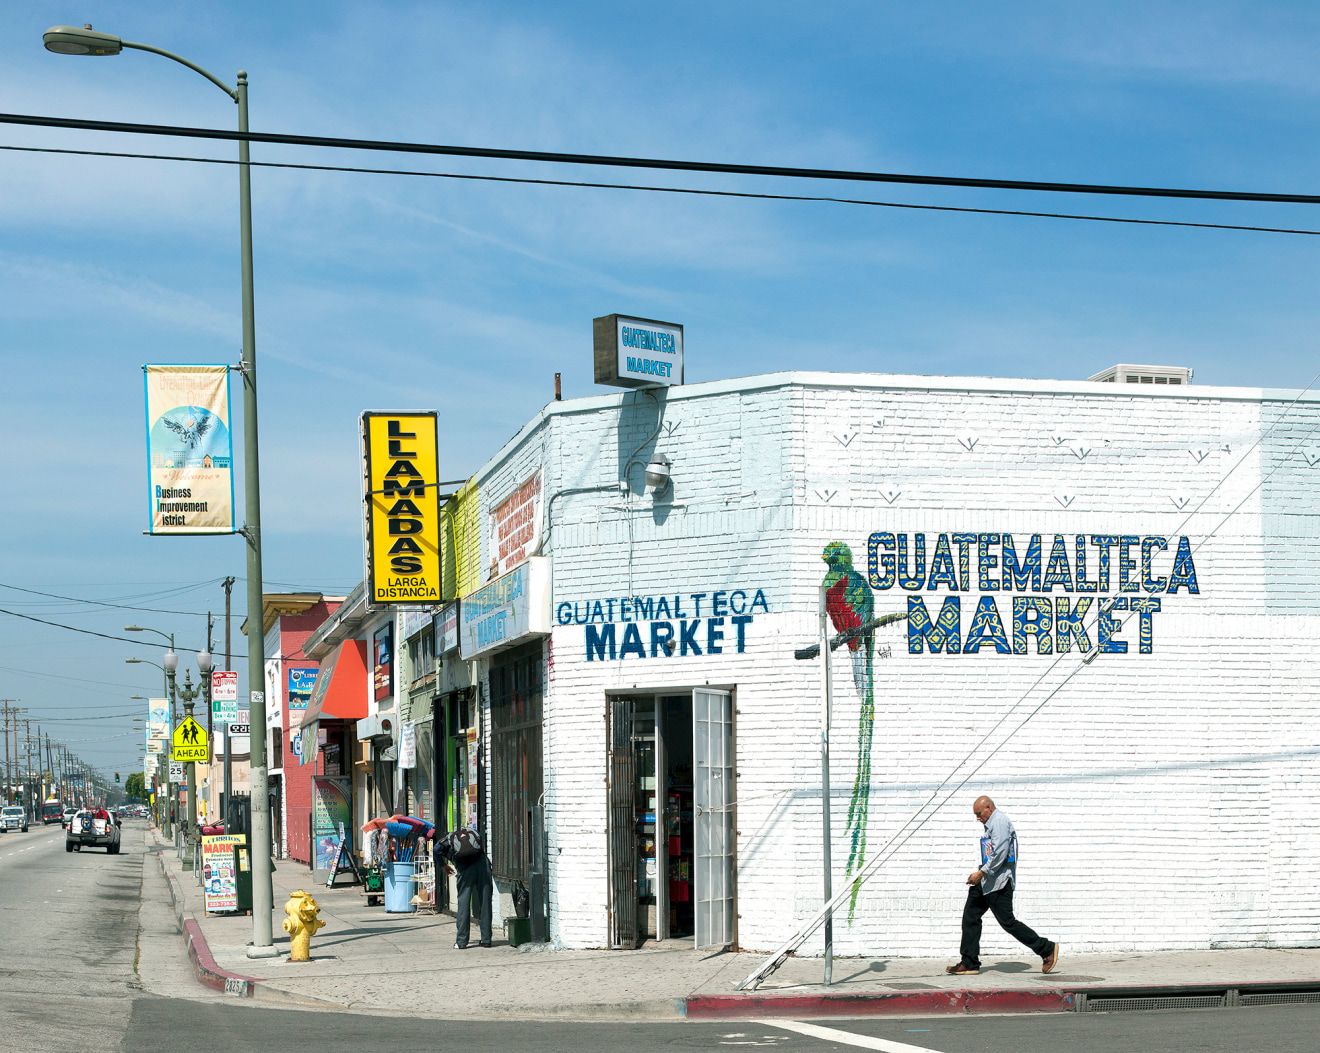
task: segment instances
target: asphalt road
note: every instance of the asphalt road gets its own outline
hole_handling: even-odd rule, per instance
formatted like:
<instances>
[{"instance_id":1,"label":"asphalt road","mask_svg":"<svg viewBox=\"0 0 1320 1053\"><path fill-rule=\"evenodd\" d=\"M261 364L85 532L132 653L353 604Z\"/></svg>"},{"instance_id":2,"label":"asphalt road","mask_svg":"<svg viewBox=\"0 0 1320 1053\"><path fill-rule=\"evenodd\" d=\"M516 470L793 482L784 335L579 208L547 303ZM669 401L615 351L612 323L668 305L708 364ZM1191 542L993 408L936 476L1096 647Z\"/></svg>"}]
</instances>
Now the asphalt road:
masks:
<instances>
[{"instance_id":1,"label":"asphalt road","mask_svg":"<svg viewBox=\"0 0 1320 1053\"><path fill-rule=\"evenodd\" d=\"M1268 1050L1272 1053L1314 1053L1320 1028L1320 1004L1175 1012L828 1021L644 1022L444 1021L415 1015L440 1008L444 992L436 991L436 1006L420 1006L387 1015L279 1008L218 996L194 982L168 907L157 865L146 856L141 822L127 821L120 856L91 851L66 854L59 827L0 836L0 1051L124 1051L128 1053L207 1053L293 1051L323 1053L459 1049L581 1053L780 1049L802 1052L868 1049L899 1053L1100 1053Z\"/></svg>"}]
</instances>

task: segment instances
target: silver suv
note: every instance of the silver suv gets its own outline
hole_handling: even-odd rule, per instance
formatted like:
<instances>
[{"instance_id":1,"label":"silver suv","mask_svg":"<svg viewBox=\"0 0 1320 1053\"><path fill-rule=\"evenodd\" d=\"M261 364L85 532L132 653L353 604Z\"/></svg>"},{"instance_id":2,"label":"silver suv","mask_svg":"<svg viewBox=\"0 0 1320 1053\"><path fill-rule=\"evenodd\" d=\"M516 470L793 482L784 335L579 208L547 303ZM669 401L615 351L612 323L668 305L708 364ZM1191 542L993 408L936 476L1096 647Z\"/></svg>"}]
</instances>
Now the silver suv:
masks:
<instances>
[{"instance_id":1,"label":"silver suv","mask_svg":"<svg viewBox=\"0 0 1320 1053\"><path fill-rule=\"evenodd\" d=\"M0 829L9 830L20 830L24 833L28 832L29 826L26 811L22 806L11 805L0 808Z\"/></svg>"}]
</instances>

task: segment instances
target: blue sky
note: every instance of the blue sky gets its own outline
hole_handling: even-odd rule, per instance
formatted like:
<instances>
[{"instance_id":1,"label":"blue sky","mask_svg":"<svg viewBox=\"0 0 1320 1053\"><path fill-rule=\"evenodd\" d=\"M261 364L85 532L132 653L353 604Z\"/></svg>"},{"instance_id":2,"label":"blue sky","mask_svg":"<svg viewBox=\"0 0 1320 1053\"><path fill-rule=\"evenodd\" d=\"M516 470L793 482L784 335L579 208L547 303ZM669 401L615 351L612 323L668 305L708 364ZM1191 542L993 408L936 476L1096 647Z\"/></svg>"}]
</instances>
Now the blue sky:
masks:
<instances>
[{"instance_id":1,"label":"blue sky","mask_svg":"<svg viewBox=\"0 0 1320 1053\"><path fill-rule=\"evenodd\" d=\"M590 319L615 311L685 323L689 381L799 368L1080 379L1118 361L1192 365L1198 383L1303 387L1316 371L1316 238L1266 235L376 176L260 170L253 174L266 580L344 592L361 577L356 418L361 409L424 406L440 410L443 477L466 477L549 399L559 370L567 397L591 394ZM28 3L0 11L0 108L12 112L232 128L235 105L187 69L140 51L100 60L49 55L39 39L49 24L79 23L179 52L228 80L248 69L254 130L540 149L1027 179L1316 192L1320 11L1310 4L720 4L316 3ZM144 538L142 362L236 360L240 341L236 172L227 167L0 152L0 490L0 583L168 611L220 610L219 577L245 570L239 540ZM127 696L155 693L154 669L121 663L160 652L0 617L0 693L103 769L128 771L138 755ZM1302 206L1188 203L848 185L848 197L1320 228L1320 211ZM253 159L835 194L839 186L323 152L256 146ZM50 601L0 587L0 607L112 634L133 620L201 642L204 618ZM233 146L0 126L0 144L231 156Z\"/></svg>"}]
</instances>

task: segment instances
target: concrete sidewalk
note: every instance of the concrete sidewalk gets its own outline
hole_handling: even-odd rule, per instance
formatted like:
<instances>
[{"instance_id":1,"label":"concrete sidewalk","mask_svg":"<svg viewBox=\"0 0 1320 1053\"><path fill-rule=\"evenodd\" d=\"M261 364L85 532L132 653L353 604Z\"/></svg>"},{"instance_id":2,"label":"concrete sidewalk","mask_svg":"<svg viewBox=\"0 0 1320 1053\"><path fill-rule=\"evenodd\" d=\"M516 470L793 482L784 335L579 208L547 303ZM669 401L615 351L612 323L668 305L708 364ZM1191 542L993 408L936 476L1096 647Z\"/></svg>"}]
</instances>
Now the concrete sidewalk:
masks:
<instances>
[{"instance_id":1,"label":"concrete sidewalk","mask_svg":"<svg viewBox=\"0 0 1320 1053\"><path fill-rule=\"evenodd\" d=\"M979 976L950 978L943 970L953 959L835 959L833 986L821 986L822 960L791 958L755 992L736 992L734 987L765 959L762 954L696 951L687 940L648 945L634 952L553 950L539 944L510 947L497 927L494 948L479 949L454 950L455 921L448 915L387 914L381 906L368 907L356 887L330 890L310 882L310 871L295 862L279 862L275 874L275 943L284 956L260 961L245 957L253 926L250 916L205 916L201 889L152 829L147 835L148 849L157 849L200 980L239 993L266 1000L360 1010L401 1011L450 1018L501 1016L586 1019L922 1014L955 1011L1064 1011L1084 1007L1086 998L1120 997L1142 991L1172 995L1233 989L1227 1004L1236 1003L1236 989L1281 990L1292 984L1320 989L1320 949L1256 949L1070 956L1065 945L1057 972L1044 977L1034 956L987 962ZM326 927L312 939L312 962L287 962L289 939L279 928L288 894L301 887L316 897Z\"/></svg>"}]
</instances>

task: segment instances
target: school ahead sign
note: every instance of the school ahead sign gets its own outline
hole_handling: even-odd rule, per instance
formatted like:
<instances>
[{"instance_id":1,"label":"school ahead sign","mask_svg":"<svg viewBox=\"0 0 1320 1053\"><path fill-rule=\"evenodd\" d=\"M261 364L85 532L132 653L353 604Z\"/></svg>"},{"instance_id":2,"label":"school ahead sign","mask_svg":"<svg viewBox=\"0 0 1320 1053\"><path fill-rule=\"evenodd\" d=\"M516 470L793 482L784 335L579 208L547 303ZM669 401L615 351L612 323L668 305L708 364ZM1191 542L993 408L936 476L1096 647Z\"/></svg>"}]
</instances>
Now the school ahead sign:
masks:
<instances>
[{"instance_id":1,"label":"school ahead sign","mask_svg":"<svg viewBox=\"0 0 1320 1053\"><path fill-rule=\"evenodd\" d=\"M191 717L187 717L174 730L172 741L172 759L177 762L209 762L210 756L206 729Z\"/></svg>"}]
</instances>

